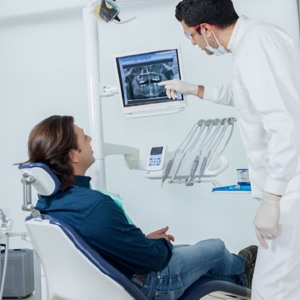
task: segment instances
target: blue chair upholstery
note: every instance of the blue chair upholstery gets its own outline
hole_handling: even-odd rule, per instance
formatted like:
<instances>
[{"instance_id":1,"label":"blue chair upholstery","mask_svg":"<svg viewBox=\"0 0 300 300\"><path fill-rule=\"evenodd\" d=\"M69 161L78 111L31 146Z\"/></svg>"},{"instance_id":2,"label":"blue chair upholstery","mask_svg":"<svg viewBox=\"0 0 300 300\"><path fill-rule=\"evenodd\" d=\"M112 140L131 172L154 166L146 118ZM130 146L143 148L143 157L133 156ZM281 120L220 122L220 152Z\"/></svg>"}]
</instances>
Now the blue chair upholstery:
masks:
<instances>
[{"instance_id":1,"label":"blue chair upholstery","mask_svg":"<svg viewBox=\"0 0 300 300\"><path fill-rule=\"evenodd\" d=\"M142 300L146 298L134 284L125 276L110 264L81 237L74 229L64 222L48 215L42 215L40 221L33 223L36 220L31 216L26 219L26 225L33 242L33 246L40 257L44 257L44 264L47 260L43 252L47 251L47 255L51 254L46 247L38 245L46 242L40 234L35 233L33 227L39 226L43 222L47 222L47 226L54 227L61 230L66 240L69 240L82 255L105 276L109 277L126 291L128 295L124 299L131 299ZM240 299L250 299L251 290L229 282L214 279L207 277L202 277L187 289L184 294L180 297L180 300L197 300L213 292L217 292ZM42 168L47 172L51 174L50 178L56 182L55 187L56 190L58 182L55 177L56 177L48 167L44 169L42 164L30 163L19 167L24 173L24 170L31 170L34 168ZM38 187L43 184L37 177ZM62 256L61 263L63 263L64 259ZM45 270L46 279L47 281L47 273ZM35 172L31 173L37 176ZM117 299L123 299L122 296ZM52 265L49 269L53 269ZM53 297L49 299L57 299ZM44 227L46 232L46 227Z\"/></svg>"}]
</instances>

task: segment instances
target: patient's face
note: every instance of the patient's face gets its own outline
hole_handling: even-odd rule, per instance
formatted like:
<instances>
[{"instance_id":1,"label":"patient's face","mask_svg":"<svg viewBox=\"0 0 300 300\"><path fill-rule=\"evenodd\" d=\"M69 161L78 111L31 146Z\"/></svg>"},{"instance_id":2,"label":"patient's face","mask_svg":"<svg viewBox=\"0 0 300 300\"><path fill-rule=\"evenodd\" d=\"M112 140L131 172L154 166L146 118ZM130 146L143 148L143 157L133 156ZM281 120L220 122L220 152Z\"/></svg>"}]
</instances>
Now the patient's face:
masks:
<instances>
[{"instance_id":1,"label":"patient's face","mask_svg":"<svg viewBox=\"0 0 300 300\"><path fill-rule=\"evenodd\" d=\"M77 141L79 149L80 150L75 152L77 152L78 162L80 169L84 170L84 172L93 164L95 160L91 144L91 137L85 134L83 129L75 125L75 130L77 137ZM76 175L80 175L80 174L76 174ZM81 175L85 175L83 174L81 174Z\"/></svg>"}]
</instances>

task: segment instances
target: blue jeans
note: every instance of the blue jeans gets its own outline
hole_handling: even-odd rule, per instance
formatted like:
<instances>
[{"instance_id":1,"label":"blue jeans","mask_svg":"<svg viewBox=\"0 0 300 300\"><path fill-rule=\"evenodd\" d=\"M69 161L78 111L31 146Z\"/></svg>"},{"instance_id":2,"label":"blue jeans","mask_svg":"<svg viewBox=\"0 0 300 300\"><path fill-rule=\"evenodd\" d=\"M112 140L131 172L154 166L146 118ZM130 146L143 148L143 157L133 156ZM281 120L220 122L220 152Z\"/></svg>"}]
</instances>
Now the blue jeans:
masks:
<instances>
[{"instance_id":1,"label":"blue jeans","mask_svg":"<svg viewBox=\"0 0 300 300\"><path fill-rule=\"evenodd\" d=\"M148 299L167 300L174 300L179 298L187 288L204 275L218 279L228 281L245 286L248 284L246 276L244 275L245 269L245 262L243 258L229 252L226 248L223 241L219 239L210 239L201 241L194 245L184 245L174 246L173 250L173 254L168 264L163 270L156 272L151 272L144 277L143 282L133 276L132 280L140 289Z\"/></svg>"}]
</instances>

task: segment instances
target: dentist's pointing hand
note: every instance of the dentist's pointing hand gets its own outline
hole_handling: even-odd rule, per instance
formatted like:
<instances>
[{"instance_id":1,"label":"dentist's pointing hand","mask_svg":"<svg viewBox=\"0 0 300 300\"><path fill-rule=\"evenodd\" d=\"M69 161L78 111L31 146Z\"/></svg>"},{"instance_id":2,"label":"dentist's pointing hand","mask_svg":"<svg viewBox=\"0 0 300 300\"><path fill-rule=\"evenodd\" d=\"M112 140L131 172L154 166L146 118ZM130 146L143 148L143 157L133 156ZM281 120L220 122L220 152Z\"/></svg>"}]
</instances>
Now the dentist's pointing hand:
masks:
<instances>
[{"instance_id":1,"label":"dentist's pointing hand","mask_svg":"<svg viewBox=\"0 0 300 300\"><path fill-rule=\"evenodd\" d=\"M158 83L159 86L165 86L166 90L166 95L167 93L168 98L172 98L174 101L176 98L176 92L186 95L193 95L197 96L198 92L198 85L188 83L178 79L174 79L174 80L163 81Z\"/></svg>"}]
</instances>

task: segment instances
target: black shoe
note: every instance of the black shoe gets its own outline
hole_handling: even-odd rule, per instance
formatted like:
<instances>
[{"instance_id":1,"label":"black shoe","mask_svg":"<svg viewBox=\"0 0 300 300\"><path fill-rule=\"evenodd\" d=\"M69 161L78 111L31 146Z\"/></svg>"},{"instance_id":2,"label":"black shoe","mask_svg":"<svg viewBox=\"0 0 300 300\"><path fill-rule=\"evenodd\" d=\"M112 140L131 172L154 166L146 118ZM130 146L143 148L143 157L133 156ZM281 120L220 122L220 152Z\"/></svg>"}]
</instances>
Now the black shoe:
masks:
<instances>
[{"instance_id":1,"label":"black shoe","mask_svg":"<svg viewBox=\"0 0 300 300\"><path fill-rule=\"evenodd\" d=\"M248 282L248 287L251 288L252 286L252 280L255 266L257 254L257 249L258 247L254 245L247 247L239 251L238 255L244 258L245 262L245 274L247 278Z\"/></svg>"}]
</instances>

